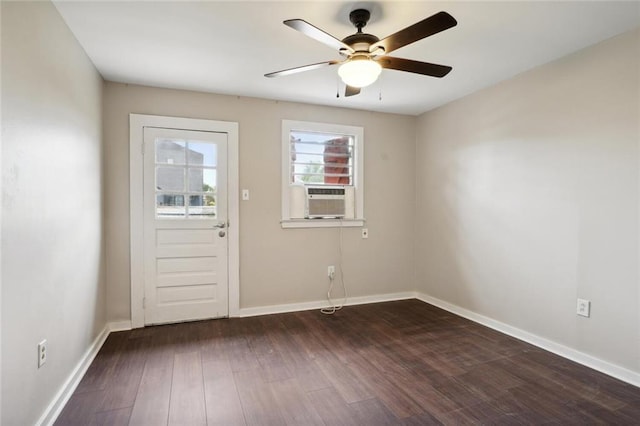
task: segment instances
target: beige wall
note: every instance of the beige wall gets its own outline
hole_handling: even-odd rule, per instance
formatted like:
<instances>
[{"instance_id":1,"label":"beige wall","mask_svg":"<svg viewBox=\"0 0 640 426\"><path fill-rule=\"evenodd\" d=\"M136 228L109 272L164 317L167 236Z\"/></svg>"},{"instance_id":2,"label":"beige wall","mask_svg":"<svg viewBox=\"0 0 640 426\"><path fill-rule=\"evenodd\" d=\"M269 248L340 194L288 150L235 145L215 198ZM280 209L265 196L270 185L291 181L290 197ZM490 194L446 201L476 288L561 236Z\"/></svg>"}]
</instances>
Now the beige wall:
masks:
<instances>
[{"instance_id":1,"label":"beige wall","mask_svg":"<svg viewBox=\"0 0 640 426\"><path fill-rule=\"evenodd\" d=\"M251 189L251 201L241 202L241 308L322 300L327 292L326 265L338 263L339 235L337 229L280 229L280 125L282 118L363 126L365 130L365 214L371 238L362 241L359 229L344 229L344 273L351 297L417 290L627 368L640 372L639 209L640 100L638 31L618 37L416 118L412 117L109 83L104 84L50 2L2 2L2 246L1 279L2 424L34 424L109 318L113 321L130 319L129 290L128 113L139 113L234 121L240 122L240 187ZM42 369L36 369L36 343L47 338L50 358ZM576 297L592 300L592 318L575 316ZM102 187L106 189L104 234ZM104 127L104 155L101 140L101 123Z\"/></svg>"},{"instance_id":2,"label":"beige wall","mask_svg":"<svg viewBox=\"0 0 640 426\"><path fill-rule=\"evenodd\" d=\"M640 373L639 238L639 174L640 106L639 33L637 29L420 116L417 131L417 215L416 266L419 291ZM589 319L576 316L576 298L590 299L593 313Z\"/></svg>"},{"instance_id":3,"label":"beige wall","mask_svg":"<svg viewBox=\"0 0 640 426\"><path fill-rule=\"evenodd\" d=\"M29 425L35 423L106 323L102 233L102 176L101 111L103 81L50 2L3 2L2 9L2 234L2 425ZM37 344L43 339L48 339L48 361L41 369L37 369Z\"/></svg>"},{"instance_id":4,"label":"beige wall","mask_svg":"<svg viewBox=\"0 0 640 426\"><path fill-rule=\"evenodd\" d=\"M281 149L281 120L286 119L363 126L365 134L365 215L370 233L368 240L360 239L360 228L344 229L344 275L350 296L365 296L413 290L413 231L415 204L414 169L415 121L413 117L210 94L109 83L105 85L104 116L106 168L106 249L109 319L126 321L130 316L129 235L129 113L135 113L233 121L239 123L240 187L251 190L251 199L240 203L240 308L325 300L328 282L326 276L327 265L338 265L339 234L337 229L280 229Z\"/></svg>"}]
</instances>

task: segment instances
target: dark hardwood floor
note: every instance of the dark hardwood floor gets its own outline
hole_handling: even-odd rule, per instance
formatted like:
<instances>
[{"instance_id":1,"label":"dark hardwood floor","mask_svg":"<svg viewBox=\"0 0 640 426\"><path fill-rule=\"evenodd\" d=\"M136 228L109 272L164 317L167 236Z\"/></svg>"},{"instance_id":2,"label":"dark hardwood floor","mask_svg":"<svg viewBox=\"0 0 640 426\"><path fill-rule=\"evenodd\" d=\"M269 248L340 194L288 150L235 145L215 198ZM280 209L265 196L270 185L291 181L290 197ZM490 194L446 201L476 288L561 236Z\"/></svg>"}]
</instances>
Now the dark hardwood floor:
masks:
<instances>
[{"instance_id":1,"label":"dark hardwood floor","mask_svg":"<svg viewBox=\"0 0 640 426\"><path fill-rule=\"evenodd\" d=\"M205 321L153 327L111 334L57 421L55 425L331 425L546 424L569 425L602 424L640 424L640 389L419 301L403 301L346 307L331 317L312 311L247 318Z\"/></svg>"}]
</instances>

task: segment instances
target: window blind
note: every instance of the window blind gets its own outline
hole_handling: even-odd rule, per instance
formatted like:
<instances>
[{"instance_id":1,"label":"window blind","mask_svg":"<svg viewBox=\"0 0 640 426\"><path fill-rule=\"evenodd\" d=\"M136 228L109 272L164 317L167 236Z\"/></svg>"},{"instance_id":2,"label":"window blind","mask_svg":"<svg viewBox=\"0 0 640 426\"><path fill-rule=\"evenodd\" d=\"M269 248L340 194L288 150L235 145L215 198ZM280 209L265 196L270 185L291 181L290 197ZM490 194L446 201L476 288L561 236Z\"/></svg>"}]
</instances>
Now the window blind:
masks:
<instances>
[{"instance_id":1,"label":"window blind","mask_svg":"<svg viewBox=\"0 0 640 426\"><path fill-rule=\"evenodd\" d=\"M317 185L353 185L354 168L353 164L354 152L354 140L353 136L347 136L334 134L291 131L290 136L290 155L291 161L290 182Z\"/></svg>"}]
</instances>

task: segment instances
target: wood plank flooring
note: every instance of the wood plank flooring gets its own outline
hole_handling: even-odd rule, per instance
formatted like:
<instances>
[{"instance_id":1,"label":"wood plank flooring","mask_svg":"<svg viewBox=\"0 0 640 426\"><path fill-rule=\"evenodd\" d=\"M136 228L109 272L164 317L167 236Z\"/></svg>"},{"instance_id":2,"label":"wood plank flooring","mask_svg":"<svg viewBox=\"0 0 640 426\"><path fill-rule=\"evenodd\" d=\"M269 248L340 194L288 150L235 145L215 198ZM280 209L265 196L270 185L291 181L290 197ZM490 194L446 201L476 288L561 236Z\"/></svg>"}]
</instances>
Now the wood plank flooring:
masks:
<instances>
[{"instance_id":1,"label":"wood plank flooring","mask_svg":"<svg viewBox=\"0 0 640 426\"><path fill-rule=\"evenodd\" d=\"M247 318L214 320L152 327L111 334L58 419L55 425L182 425L338 425L541 424L574 425L595 424L640 425L640 389L414 299L402 301L347 307L331 316L311 311Z\"/></svg>"}]
</instances>

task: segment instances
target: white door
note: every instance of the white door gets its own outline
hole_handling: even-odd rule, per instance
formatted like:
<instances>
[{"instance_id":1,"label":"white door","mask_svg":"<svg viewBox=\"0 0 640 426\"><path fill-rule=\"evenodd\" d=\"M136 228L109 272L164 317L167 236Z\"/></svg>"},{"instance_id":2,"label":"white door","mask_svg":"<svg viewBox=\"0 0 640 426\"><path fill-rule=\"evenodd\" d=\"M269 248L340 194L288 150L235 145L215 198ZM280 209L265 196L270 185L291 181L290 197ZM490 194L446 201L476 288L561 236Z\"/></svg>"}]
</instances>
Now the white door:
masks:
<instances>
[{"instance_id":1,"label":"white door","mask_svg":"<svg viewBox=\"0 0 640 426\"><path fill-rule=\"evenodd\" d=\"M144 132L143 211L144 219L144 324L152 324L222 317L228 317L227 191L227 133L222 133L145 127Z\"/></svg>"}]
</instances>

